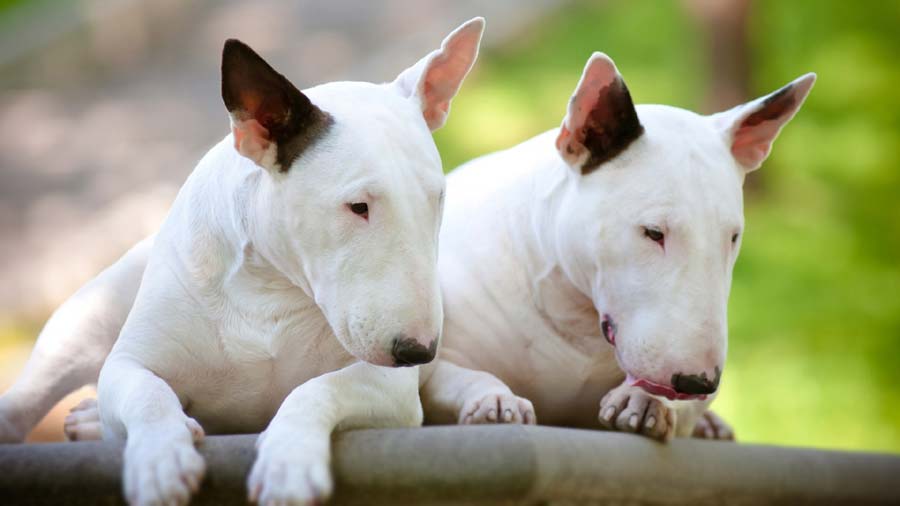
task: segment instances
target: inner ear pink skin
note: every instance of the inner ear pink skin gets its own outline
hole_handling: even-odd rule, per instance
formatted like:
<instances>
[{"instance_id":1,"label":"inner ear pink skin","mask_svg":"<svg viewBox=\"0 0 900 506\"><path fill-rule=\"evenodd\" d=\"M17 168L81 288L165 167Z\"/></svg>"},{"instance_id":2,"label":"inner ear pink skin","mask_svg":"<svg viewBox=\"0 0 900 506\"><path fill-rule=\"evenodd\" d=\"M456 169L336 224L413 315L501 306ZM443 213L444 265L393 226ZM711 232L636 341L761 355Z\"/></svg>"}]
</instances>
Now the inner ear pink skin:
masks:
<instances>
[{"instance_id":1,"label":"inner ear pink skin","mask_svg":"<svg viewBox=\"0 0 900 506\"><path fill-rule=\"evenodd\" d=\"M576 165L585 155L586 148L583 143L586 135L585 125L590 114L598 105L599 100L604 96L600 92L611 85L619 76L617 69L613 61L603 53L595 52L586 63L583 73L569 102L566 115L563 120L555 145L561 156L571 165Z\"/></svg>"},{"instance_id":2,"label":"inner ear pink skin","mask_svg":"<svg viewBox=\"0 0 900 506\"><path fill-rule=\"evenodd\" d=\"M266 155L269 151L271 143L269 139L269 131L254 119L240 121L233 121L232 128L235 146L235 149L241 154L259 164L263 162Z\"/></svg>"},{"instance_id":3,"label":"inner ear pink skin","mask_svg":"<svg viewBox=\"0 0 900 506\"><path fill-rule=\"evenodd\" d=\"M772 121L761 124L750 122L749 118L736 131L731 149L733 156L744 167L757 167L767 158L773 142L778 134L782 124Z\"/></svg>"},{"instance_id":4,"label":"inner ear pink skin","mask_svg":"<svg viewBox=\"0 0 900 506\"><path fill-rule=\"evenodd\" d=\"M717 115L724 120L724 127L731 130L731 152L737 162L747 171L756 170L768 156L774 141L785 124L792 119L806 98L816 79L816 75L811 73L800 77L777 91L754 101Z\"/></svg>"},{"instance_id":5,"label":"inner ear pink skin","mask_svg":"<svg viewBox=\"0 0 900 506\"><path fill-rule=\"evenodd\" d=\"M653 395L663 396L670 400L706 400L707 394L688 394L676 392L673 387L657 383L650 380L642 379L637 379L627 373L626 381L629 385L638 387Z\"/></svg>"},{"instance_id":6,"label":"inner ear pink skin","mask_svg":"<svg viewBox=\"0 0 900 506\"><path fill-rule=\"evenodd\" d=\"M463 81L476 60L484 25L484 18L477 17L463 24L453 32L443 41L440 49L433 52L399 75L394 84L404 96L418 96L424 118L430 130L435 131L444 125L450 108L451 101L458 91Z\"/></svg>"},{"instance_id":7,"label":"inner ear pink skin","mask_svg":"<svg viewBox=\"0 0 900 506\"><path fill-rule=\"evenodd\" d=\"M431 130L436 130L445 124L451 101L458 91L464 79L474 64L477 57L484 26L484 18L474 18L457 29L445 39L440 50L429 63L422 78L420 91L422 95L423 114L427 124Z\"/></svg>"}]
</instances>

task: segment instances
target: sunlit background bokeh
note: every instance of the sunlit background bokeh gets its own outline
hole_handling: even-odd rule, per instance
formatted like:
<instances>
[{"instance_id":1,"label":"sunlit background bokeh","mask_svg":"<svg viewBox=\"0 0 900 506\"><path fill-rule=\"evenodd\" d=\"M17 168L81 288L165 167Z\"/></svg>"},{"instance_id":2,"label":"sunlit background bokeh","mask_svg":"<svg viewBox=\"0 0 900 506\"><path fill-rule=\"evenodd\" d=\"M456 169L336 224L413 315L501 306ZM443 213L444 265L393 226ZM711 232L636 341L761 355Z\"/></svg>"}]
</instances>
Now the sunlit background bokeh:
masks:
<instances>
[{"instance_id":1,"label":"sunlit background bokeh","mask_svg":"<svg viewBox=\"0 0 900 506\"><path fill-rule=\"evenodd\" d=\"M0 251L6 260L0 274L0 386L6 387L20 369L40 325L55 305L130 244L156 227L179 185L208 146L227 132L218 96L218 47L226 36L241 36L303 87L333 79L387 80L435 46L447 31L474 14L487 16L488 36L478 64L453 105L448 125L435 135L447 170L475 156L512 145L559 124L568 98L590 53L600 49L615 59L637 103L664 103L709 113L767 93L806 72L815 71L820 78L803 108L780 136L766 165L748 179L745 235L731 293L729 356L722 391L713 407L735 426L739 440L747 442L900 452L900 70L900 2L873 2L745 0L472 2L392 1L362 8L353 2L300 2L288 9L283 2L200 2L122 0L111 2L74 2L82 19L42 40L4 36L0 64ZM0 26L58 23L60 2L0 1ZM59 438L58 418L49 420L33 439ZM120 14L98 13L115 5Z\"/></svg>"}]
</instances>

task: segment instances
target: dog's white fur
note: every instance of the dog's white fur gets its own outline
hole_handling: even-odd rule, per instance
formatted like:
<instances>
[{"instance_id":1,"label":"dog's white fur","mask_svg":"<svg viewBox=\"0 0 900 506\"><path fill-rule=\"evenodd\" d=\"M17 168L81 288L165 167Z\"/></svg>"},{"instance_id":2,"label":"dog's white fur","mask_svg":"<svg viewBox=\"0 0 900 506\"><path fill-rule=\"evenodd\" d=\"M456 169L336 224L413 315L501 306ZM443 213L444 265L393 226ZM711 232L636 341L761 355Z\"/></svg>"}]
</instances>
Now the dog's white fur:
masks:
<instances>
[{"instance_id":1,"label":"dog's white fur","mask_svg":"<svg viewBox=\"0 0 900 506\"><path fill-rule=\"evenodd\" d=\"M436 267L437 239L441 218L444 181L440 158L429 132L444 124L451 100L477 57L484 19L474 18L450 34L441 46L387 85L338 81L303 91L332 121L325 133L288 168L278 166L268 131L246 115L232 115L233 133L207 152L181 190L157 236L142 243L64 304L49 321L21 378L0 400L0 439L17 441L65 393L95 379L102 359L98 387L101 425L104 438L126 438L124 481L125 494L132 504L184 504L203 476L204 463L193 445L205 432L263 432L257 443L257 457L248 481L249 497L264 504L307 504L330 494L329 441L334 428L420 425L422 419L417 368L392 368L392 342L397 335L409 336L427 346L438 339L443 319ZM368 203L367 219L352 213L348 203Z\"/></svg>"},{"instance_id":2,"label":"dog's white fur","mask_svg":"<svg viewBox=\"0 0 900 506\"><path fill-rule=\"evenodd\" d=\"M625 382L625 371L664 381L667 367L708 367L724 355L725 333L724 313L732 268L739 244L719 246L743 226L741 187L745 173L760 166L782 126L797 112L815 80L812 74L792 82L793 106L754 127L741 125L748 116L765 108L765 97L709 118L666 106L638 106L638 113L646 131L628 150L585 177L577 170L584 153L557 153L558 132L547 132L514 148L473 161L449 177L449 197L441 243L440 272L446 312L442 357L428 372L422 392L427 417L433 421L490 422L535 422L532 403L512 392L532 398L544 423L595 427L600 399L600 424L665 439L676 433L687 436L696 420L707 436L723 430L721 421L704 410L709 401L667 402ZM66 307L87 302L118 286L126 303L137 272L143 271L148 243L144 243L68 302L47 326L52 329ZM647 244L640 227L665 222L668 242L684 242L673 254L674 275L660 268L655 244ZM581 88L618 72L605 55L594 54L574 96L588 96ZM620 356L601 337L598 318L612 307L622 322L617 344L631 351ZM96 409L73 413L73 426L94 434ZM578 130L571 113L563 123L569 132ZM101 313L109 328L116 329L115 319ZM95 336L98 342L113 342L108 334ZM691 353L711 349L713 353Z\"/></svg>"},{"instance_id":3,"label":"dog's white fur","mask_svg":"<svg viewBox=\"0 0 900 506\"><path fill-rule=\"evenodd\" d=\"M741 243L730 239L743 231L742 184L746 173L761 164L781 127L796 113L816 78L811 73L791 83L792 104L758 125L742 125L749 115L764 108L768 96L711 117L657 104L636 107L645 131L626 150L585 176L579 169L587 156L584 145L565 150L570 134L585 129L585 120L599 89L621 77L610 59L597 52L587 64L561 128L540 135L513 148L471 161L448 176L447 203L441 237L439 267L445 307L444 335L438 361L422 369L431 376L421 391L427 422L533 422L532 404L541 423L585 427L605 426L666 439L674 435L689 435L711 399L670 402L637 389L625 376L667 384L674 372L705 371L711 376L724 362L727 334L726 313L732 270ZM618 330L615 348L603 338L600 325L603 314L614 315ZM644 226L665 231L665 249L645 236Z\"/></svg>"}]
</instances>

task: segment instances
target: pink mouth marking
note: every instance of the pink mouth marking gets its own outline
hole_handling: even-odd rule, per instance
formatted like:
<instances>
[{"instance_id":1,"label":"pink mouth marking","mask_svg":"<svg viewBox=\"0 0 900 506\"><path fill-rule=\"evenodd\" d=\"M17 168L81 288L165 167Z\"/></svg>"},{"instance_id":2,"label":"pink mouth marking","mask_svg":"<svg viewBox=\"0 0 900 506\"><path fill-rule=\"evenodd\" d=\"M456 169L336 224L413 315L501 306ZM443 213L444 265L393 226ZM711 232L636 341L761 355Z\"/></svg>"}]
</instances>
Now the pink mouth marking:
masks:
<instances>
[{"instance_id":1,"label":"pink mouth marking","mask_svg":"<svg viewBox=\"0 0 900 506\"><path fill-rule=\"evenodd\" d=\"M601 329L602 333L605 338L611 345L616 346L616 332L617 328L613 320L609 314L604 313L601 324Z\"/></svg>"},{"instance_id":2,"label":"pink mouth marking","mask_svg":"<svg viewBox=\"0 0 900 506\"><path fill-rule=\"evenodd\" d=\"M626 381L629 385L638 387L653 395L663 396L670 400L706 400L707 394L688 394L676 392L673 387L661 384L645 379L636 379L628 373Z\"/></svg>"}]
</instances>

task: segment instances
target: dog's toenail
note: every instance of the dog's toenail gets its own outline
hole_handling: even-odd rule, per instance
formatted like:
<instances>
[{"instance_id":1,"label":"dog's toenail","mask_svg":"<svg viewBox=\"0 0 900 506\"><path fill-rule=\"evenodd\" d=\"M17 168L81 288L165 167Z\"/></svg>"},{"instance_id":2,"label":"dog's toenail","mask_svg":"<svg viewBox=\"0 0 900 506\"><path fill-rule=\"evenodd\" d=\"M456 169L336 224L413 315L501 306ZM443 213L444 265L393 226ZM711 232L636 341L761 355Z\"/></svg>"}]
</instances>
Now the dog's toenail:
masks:
<instances>
[{"instance_id":1,"label":"dog's toenail","mask_svg":"<svg viewBox=\"0 0 900 506\"><path fill-rule=\"evenodd\" d=\"M653 428L656 424L656 418L653 416L649 416L645 424L646 429L653 429Z\"/></svg>"}]
</instances>

